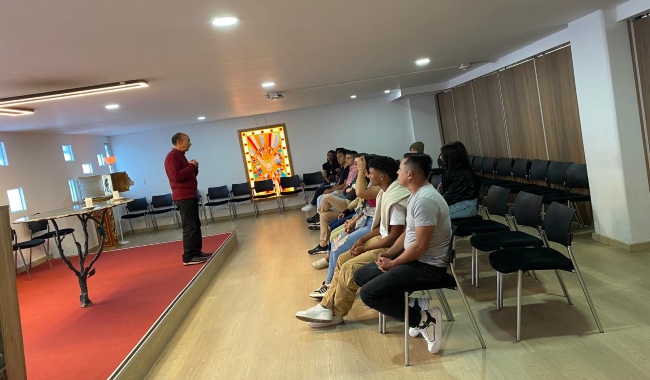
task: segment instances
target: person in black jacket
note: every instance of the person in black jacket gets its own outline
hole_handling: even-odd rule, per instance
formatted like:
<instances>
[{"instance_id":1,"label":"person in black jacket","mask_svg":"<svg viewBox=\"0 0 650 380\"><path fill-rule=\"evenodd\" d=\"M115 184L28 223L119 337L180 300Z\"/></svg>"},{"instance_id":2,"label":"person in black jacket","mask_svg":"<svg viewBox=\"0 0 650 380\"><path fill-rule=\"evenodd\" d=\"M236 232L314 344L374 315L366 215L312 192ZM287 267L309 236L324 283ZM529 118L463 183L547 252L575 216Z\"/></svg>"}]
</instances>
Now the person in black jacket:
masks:
<instances>
[{"instance_id":1,"label":"person in black jacket","mask_svg":"<svg viewBox=\"0 0 650 380\"><path fill-rule=\"evenodd\" d=\"M449 207L451 219L469 217L477 215L478 196L480 188L480 180L473 170L470 163L467 151L463 144L458 141L447 143L442 147L440 158L443 170L442 179L439 190Z\"/></svg>"}]
</instances>

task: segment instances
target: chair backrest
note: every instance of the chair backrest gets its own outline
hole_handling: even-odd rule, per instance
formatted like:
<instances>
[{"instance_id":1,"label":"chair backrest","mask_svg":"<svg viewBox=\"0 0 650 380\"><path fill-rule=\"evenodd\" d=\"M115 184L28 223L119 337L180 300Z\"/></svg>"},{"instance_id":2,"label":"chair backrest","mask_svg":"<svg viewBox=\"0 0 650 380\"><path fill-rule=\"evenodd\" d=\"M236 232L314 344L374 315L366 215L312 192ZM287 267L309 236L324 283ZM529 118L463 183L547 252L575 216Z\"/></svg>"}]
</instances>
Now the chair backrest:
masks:
<instances>
[{"instance_id":1,"label":"chair backrest","mask_svg":"<svg viewBox=\"0 0 650 380\"><path fill-rule=\"evenodd\" d=\"M322 173L323 172L314 172L312 173L304 173L303 176L303 182L305 186L309 186L319 184L323 182L324 180Z\"/></svg>"},{"instance_id":2,"label":"chair backrest","mask_svg":"<svg viewBox=\"0 0 650 380\"><path fill-rule=\"evenodd\" d=\"M571 245L572 237L573 234L570 231L575 212L574 209L556 202L552 202L544 216L543 226L548 240L561 244L567 247Z\"/></svg>"},{"instance_id":3,"label":"chair backrest","mask_svg":"<svg viewBox=\"0 0 650 380\"><path fill-rule=\"evenodd\" d=\"M571 189L578 188L587 189L589 188L589 184L586 166L585 164L581 164L571 163L568 167L566 173L566 185Z\"/></svg>"},{"instance_id":4,"label":"chair backrest","mask_svg":"<svg viewBox=\"0 0 650 380\"><path fill-rule=\"evenodd\" d=\"M512 168L512 174L514 178L527 179L529 174L530 162L526 159L515 159Z\"/></svg>"},{"instance_id":5,"label":"chair backrest","mask_svg":"<svg viewBox=\"0 0 650 380\"><path fill-rule=\"evenodd\" d=\"M254 181L254 189L255 193L266 192L275 190L275 186L273 182L274 181L270 179L266 179L268 180Z\"/></svg>"},{"instance_id":6,"label":"chair backrest","mask_svg":"<svg viewBox=\"0 0 650 380\"><path fill-rule=\"evenodd\" d=\"M494 172L495 158L487 157L483 157L483 159L481 165L481 171L484 176L489 175L493 175Z\"/></svg>"},{"instance_id":7,"label":"chair backrest","mask_svg":"<svg viewBox=\"0 0 650 380\"><path fill-rule=\"evenodd\" d=\"M515 201L514 210L514 214L515 220L519 225L537 228L541 225L541 209L543 198L543 196L536 195L525 192L519 192Z\"/></svg>"},{"instance_id":8,"label":"chair backrest","mask_svg":"<svg viewBox=\"0 0 650 380\"><path fill-rule=\"evenodd\" d=\"M251 194L251 188L249 183L245 181L245 183L236 184L232 184L231 186L232 194L234 197L243 196L245 195L250 196Z\"/></svg>"},{"instance_id":9,"label":"chair backrest","mask_svg":"<svg viewBox=\"0 0 650 380\"><path fill-rule=\"evenodd\" d=\"M551 184L557 184L564 185L566 181L566 173L569 166L570 162L551 161L548 167L547 172L547 182Z\"/></svg>"},{"instance_id":10,"label":"chair backrest","mask_svg":"<svg viewBox=\"0 0 650 380\"><path fill-rule=\"evenodd\" d=\"M496 167L496 172L498 176L506 176L511 177L512 173L513 160L509 158L500 158L497 160Z\"/></svg>"},{"instance_id":11,"label":"chair backrest","mask_svg":"<svg viewBox=\"0 0 650 380\"><path fill-rule=\"evenodd\" d=\"M40 220L42 221L30 222L28 223L28 227L32 235L35 233L48 230L48 221L46 220Z\"/></svg>"},{"instance_id":12,"label":"chair backrest","mask_svg":"<svg viewBox=\"0 0 650 380\"><path fill-rule=\"evenodd\" d=\"M229 198L229 191L226 185L222 185L224 186L214 187L208 188L207 195L207 199L210 200L216 200L225 198Z\"/></svg>"},{"instance_id":13,"label":"chair backrest","mask_svg":"<svg viewBox=\"0 0 650 380\"><path fill-rule=\"evenodd\" d=\"M541 160L537 159L533 160L530 168L530 180L546 181L547 177L547 171L549 164L549 160Z\"/></svg>"},{"instance_id":14,"label":"chair backrest","mask_svg":"<svg viewBox=\"0 0 650 380\"><path fill-rule=\"evenodd\" d=\"M281 177L280 180L280 185L282 189L292 188L299 189L301 186L301 181L299 176L298 175L294 175L290 177Z\"/></svg>"},{"instance_id":15,"label":"chair backrest","mask_svg":"<svg viewBox=\"0 0 650 380\"><path fill-rule=\"evenodd\" d=\"M153 208L170 207L174 206L173 205L172 196L170 192L169 194L152 196L151 200L151 204Z\"/></svg>"},{"instance_id":16,"label":"chair backrest","mask_svg":"<svg viewBox=\"0 0 650 380\"><path fill-rule=\"evenodd\" d=\"M486 199L486 204L488 211L491 215L497 215L505 217L508 207L507 203L510 190L499 186L492 185L489 190Z\"/></svg>"},{"instance_id":17,"label":"chair backrest","mask_svg":"<svg viewBox=\"0 0 650 380\"><path fill-rule=\"evenodd\" d=\"M16 232L12 227L11 231L12 239L13 244L16 244L17 242L17 236Z\"/></svg>"},{"instance_id":18,"label":"chair backrest","mask_svg":"<svg viewBox=\"0 0 650 380\"><path fill-rule=\"evenodd\" d=\"M470 161L470 166L474 164L473 163L475 156L471 155L468 155L469 163Z\"/></svg>"},{"instance_id":19,"label":"chair backrest","mask_svg":"<svg viewBox=\"0 0 650 380\"><path fill-rule=\"evenodd\" d=\"M480 172L481 170L481 168L483 157L474 157L474 159L472 162L472 167L475 172Z\"/></svg>"},{"instance_id":20,"label":"chair backrest","mask_svg":"<svg viewBox=\"0 0 650 380\"><path fill-rule=\"evenodd\" d=\"M142 198L135 199L131 202L127 203L126 207L128 212L132 212L147 211L148 207L146 197L142 197Z\"/></svg>"}]
</instances>

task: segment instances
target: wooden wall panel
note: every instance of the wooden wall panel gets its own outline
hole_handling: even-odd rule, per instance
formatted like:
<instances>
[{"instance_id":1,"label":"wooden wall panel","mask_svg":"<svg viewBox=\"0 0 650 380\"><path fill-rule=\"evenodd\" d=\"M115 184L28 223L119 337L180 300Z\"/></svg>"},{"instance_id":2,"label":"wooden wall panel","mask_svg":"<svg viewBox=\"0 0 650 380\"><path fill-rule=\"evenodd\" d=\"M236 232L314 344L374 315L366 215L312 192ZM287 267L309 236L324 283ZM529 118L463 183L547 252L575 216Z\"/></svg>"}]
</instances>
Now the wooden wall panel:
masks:
<instances>
[{"instance_id":1,"label":"wooden wall panel","mask_svg":"<svg viewBox=\"0 0 650 380\"><path fill-rule=\"evenodd\" d=\"M549 159L559 161L569 161L579 163L585 163L584 151L576 92L571 50L570 46L535 59L539 88Z\"/></svg>"},{"instance_id":2,"label":"wooden wall panel","mask_svg":"<svg viewBox=\"0 0 650 380\"><path fill-rule=\"evenodd\" d=\"M454 105L451 90L437 95L439 115L440 115L439 119L441 124L441 128L443 136L443 143L446 143L458 140L458 134L456 125L456 121L454 113Z\"/></svg>"},{"instance_id":3,"label":"wooden wall panel","mask_svg":"<svg viewBox=\"0 0 650 380\"><path fill-rule=\"evenodd\" d=\"M646 17L632 22L632 26L634 31L634 42L636 53L635 60L638 64L635 72L635 76L637 80L637 88L639 105L645 110L640 110L640 116L642 121L642 128L643 142L646 154L646 168L648 176L648 180L650 185L650 131L648 130L650 121L650 17ZM644 117L646 122L643 123Z\"/></svg>"},{"instance_id":4,"label":"wooden wall panel","mask_svg":"<svg viewBox=\"0 0 650 380\"><path fill-rule=\"evenodd\" d=\"M531 60L500 72L502 93L511 154L513 158L547 159L547 155L536 79L534 62Z\"/></svg>"},{"instance_id":5,"label":"wooden wall panel","mask_svg":"<svg viewBox=\"0 0 650 380\"><path fill-rule=\"evenodd\" d=\"M470 155L481 156L480 140L477 129L472 88L470 84L466 84L452 89L453 98L456 115L456 119L459 139L465 146Z\"/></svg>"},{"instance_id":6,"label":"wooden wall panel","mask_svg":"<svg viewBox=\"0 0 650 380\"><path fill-rule=\"evenodd\" d=\"M483 156L500 158L509 156L508 152L499 87L498 72L488 76L480 78L472 83L475 104L481 141L482 153Z\"/></svg>"}]
</instances>

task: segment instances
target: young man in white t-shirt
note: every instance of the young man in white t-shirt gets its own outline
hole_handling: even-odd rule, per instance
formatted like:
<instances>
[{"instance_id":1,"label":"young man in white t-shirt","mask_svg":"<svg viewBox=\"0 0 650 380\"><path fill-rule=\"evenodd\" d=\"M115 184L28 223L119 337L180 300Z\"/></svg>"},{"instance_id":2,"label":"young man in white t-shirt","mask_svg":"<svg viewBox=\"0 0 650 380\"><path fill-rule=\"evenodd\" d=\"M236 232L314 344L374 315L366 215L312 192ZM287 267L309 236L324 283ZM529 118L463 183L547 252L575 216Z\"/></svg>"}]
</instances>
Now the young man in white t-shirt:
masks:
<instances>
[{"instance_id":1,"label":"young man in white t-shirt","mask_svg":"<svg viewBox=\"0 0 650 380\"><path fill-rule=\"evenodd\" d=\"M376 261L358 269L355 273L355 281L361 288L361 299L366 305L398 320L404 321L404 292L426 289L430 289L443 280L449 263L448 249L451 239L451 225L448 206L444 199L426 179L432 167L431 157L425 154L417 154L407 153L400 166L398 180L400 184L408 189L411 194L407 204L406 229L387 252L380 254ZM409 323L412 337L421 334L427 340L429 351L434 354L439 350L442 338L441 331L441 311L436 307L426 310L413 306L409 310Z\"/></svg>"}]
</instances>

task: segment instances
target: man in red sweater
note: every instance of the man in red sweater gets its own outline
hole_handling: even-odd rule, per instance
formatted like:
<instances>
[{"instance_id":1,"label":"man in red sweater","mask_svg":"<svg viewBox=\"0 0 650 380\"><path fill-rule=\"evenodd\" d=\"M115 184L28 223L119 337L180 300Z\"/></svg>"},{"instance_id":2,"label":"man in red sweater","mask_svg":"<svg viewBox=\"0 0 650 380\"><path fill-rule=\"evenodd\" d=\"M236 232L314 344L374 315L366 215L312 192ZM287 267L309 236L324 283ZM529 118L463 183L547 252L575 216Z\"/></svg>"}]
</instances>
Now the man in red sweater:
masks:
<instances>
[{"instance_id":1,"label":"man in red sweater","mask_svg":"<svg viewBox=\"0 0 650 380\"><path fill-rule=\"evenodd\" d=\"M202 247L201 223L199 213L199 207L197 193L197 179L199 163L193 159L188 162L185 156L191 145L189 136L183 133L175 133L171 139L173 147L166 157L164 163L166 173L168 177L172 192L172 198L175 203L180 215L183 234L183 265L201 264L210 257L201 251Z\"/></svg>"}]
</instances>

